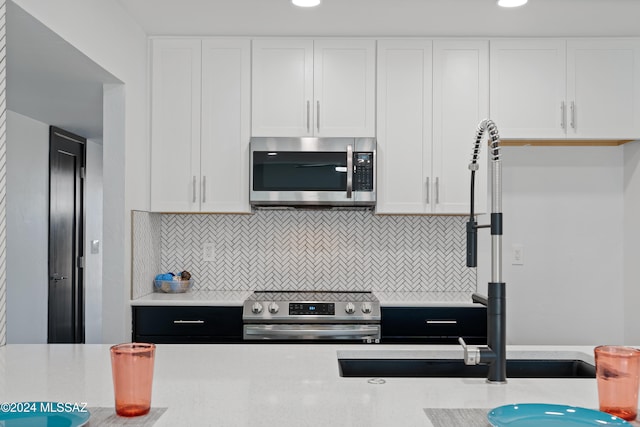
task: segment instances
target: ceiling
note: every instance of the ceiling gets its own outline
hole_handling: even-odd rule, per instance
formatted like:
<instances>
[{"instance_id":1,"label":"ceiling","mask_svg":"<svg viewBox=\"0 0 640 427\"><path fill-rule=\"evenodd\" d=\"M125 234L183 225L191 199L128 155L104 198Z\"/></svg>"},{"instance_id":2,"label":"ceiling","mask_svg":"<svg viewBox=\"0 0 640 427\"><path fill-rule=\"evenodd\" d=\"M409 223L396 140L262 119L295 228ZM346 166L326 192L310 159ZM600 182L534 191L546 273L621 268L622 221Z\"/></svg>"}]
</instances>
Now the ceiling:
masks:
<instances>
[{"instance_id":1,"label":"ceiling","mask_svg":"<svg viewBox=\"0 0 640 427\"><path fill-rule=\"evenodd\" d=\"M493 0L324 0L321 6L311 9L297 8L285 0L119 0L124 9L150 35L302 36L559 36L640 36L640 0L531 0L526 6L515 9L498 8ZM119 83L118 80L12 2L7 1L7 106L11 110L97 141L102 140L102 87L104 83Z\"/></svg>"},{"instance_id":2,"label":"ceiling","mask_svg":"<svg viewBox=\"0 0 640 427\"><path fill-rule=\"evenodd\" d=\"M319 7L306 9L296 7L286 0L118 0L149 35L183 35L320 36L619 36L640 36L640 0L530 0L528 4L520 8L508 9L498 7L495 0L323 0Z\"/></svg>"},{"instance_id":3,"label":"ceiling","mask_svg":"<svg viewBox=\"0 0 640 427\"><path fill-rule=\"evenodd\" d=\"M118 83L118 80L12 2L7 1L7 105L8 109L48 124L57 126L86 138L101 142L103 129L102 130L103 83Z\"/></svg>"}]
</instances>

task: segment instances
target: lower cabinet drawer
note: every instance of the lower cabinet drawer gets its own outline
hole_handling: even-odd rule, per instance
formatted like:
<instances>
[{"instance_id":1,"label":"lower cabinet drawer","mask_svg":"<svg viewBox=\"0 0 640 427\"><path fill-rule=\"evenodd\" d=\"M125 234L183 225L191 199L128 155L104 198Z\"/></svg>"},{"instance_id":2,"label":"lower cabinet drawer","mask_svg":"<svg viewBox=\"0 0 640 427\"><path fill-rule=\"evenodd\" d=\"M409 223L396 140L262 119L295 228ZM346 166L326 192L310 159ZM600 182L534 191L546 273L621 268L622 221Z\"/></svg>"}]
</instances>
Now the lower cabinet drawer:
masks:
<instances>
[{"instance_id":1,"label":"lower cabinet drawer","mask_svg":"<svg viewBox=\"0 0 640 427\"><path fill-rule=\"evenodd\" d=\"M458 337L463 337L468 344L485 344L487 335L487 312L484 306L476 307L382 307L381 311L382 337L381 343L420 343L443 344L458 344Z\"/></svg>"},{"instance_id":2,"label":"lower cabinet drawer","mask_svg":"<svg viewBox=\"0 0 640 427\"><path fill-rule=\"evenodd\" d=\"M216 307L194 306L134 306L133 311L133 337L135 341L148 341L157 343L218 342L242 342L242 307Z\"/></svg>"}]
</instances>

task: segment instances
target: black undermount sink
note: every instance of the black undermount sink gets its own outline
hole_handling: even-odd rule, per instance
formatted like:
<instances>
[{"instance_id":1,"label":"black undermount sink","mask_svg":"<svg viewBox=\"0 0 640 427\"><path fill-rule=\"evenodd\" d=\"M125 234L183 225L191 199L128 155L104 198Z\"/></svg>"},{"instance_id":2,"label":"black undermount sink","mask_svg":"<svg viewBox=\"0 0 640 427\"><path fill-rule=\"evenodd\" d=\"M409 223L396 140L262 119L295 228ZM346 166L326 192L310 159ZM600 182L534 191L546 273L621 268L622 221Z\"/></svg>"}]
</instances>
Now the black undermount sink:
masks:
<instances>
[{"instance_id":1,"label":"black undermount sink","mask_svg":"<svg viewBox=\"0 0 640 427\"><path fill-rule=\"evenodd\" d=\"M341 377L440 377L457 378L482 378L487 376L488 367L484 365L466 366L461 359L338 359ZM508 359L506 372L507 378L595 378L595 366L580 360L553 360L531 359Z\"/></svg>"}]
</instances>

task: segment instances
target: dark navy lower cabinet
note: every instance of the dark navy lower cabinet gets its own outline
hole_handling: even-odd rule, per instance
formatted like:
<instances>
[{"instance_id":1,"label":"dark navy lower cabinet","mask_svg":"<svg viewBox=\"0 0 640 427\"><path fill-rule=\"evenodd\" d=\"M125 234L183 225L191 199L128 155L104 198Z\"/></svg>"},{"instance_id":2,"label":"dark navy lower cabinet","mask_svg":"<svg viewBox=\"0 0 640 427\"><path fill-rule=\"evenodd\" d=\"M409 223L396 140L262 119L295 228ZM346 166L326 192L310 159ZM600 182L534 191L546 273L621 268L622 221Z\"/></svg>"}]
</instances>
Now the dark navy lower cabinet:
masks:
<instances>
[{"instance_id":1,"label":"dark navy lower cabinet","mask_svg":"<svg viewBox=\"0 0 640 427\"><path fill-rule=\"evenodd\" d=\"M202 306L134 306L132 315L133 329L133 340L137 342L168 343L242 343L242 307Z\"/></svg>"},{"instance_id":2,"label":"dark navy lower cabinet","mask_svg":"<svg viewBox=\"0 0 640 427\"><path fill-rule=\"evenodd\" d=\"M486 344L487 334L487 314L486 307L478 304L477 306L461 307L382 307L381 311L382 321L382 336L381 343L390 344L394 343L415 344L458 344L458 337L463 337L467 344Z\"/></svg>"}]
</instances>

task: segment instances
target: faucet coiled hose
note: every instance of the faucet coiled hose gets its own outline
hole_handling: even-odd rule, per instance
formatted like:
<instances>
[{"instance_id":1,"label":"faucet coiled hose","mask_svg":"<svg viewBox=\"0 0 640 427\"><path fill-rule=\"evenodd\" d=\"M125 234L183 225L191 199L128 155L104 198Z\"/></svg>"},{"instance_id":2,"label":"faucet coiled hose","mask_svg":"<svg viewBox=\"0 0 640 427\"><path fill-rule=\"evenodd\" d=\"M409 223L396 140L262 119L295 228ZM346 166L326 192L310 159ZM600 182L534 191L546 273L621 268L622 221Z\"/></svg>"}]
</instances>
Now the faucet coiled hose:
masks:
<instances>
[{"instance_id":1,"label":"faucet coiled hose","mask_svg":"<svg viewBox=\"0 0 640 427\"><path fill-rule=\"evenodd\" d=\"M483 119L478 125L476 131L476 138L474 144L471 162L469 165L469 169L471 173L470 212L470 220L473 220L475 215L474 209L475 191L475 173L479 168L478 159L480 154L482 138L486 129L490 141L490 148L491 161L497 164L500 162L500 137L497 127L493 121L489 119ZM494 207L500 207L500 200L496 200L492 202Z\"/></svg>"}]
</instances>

